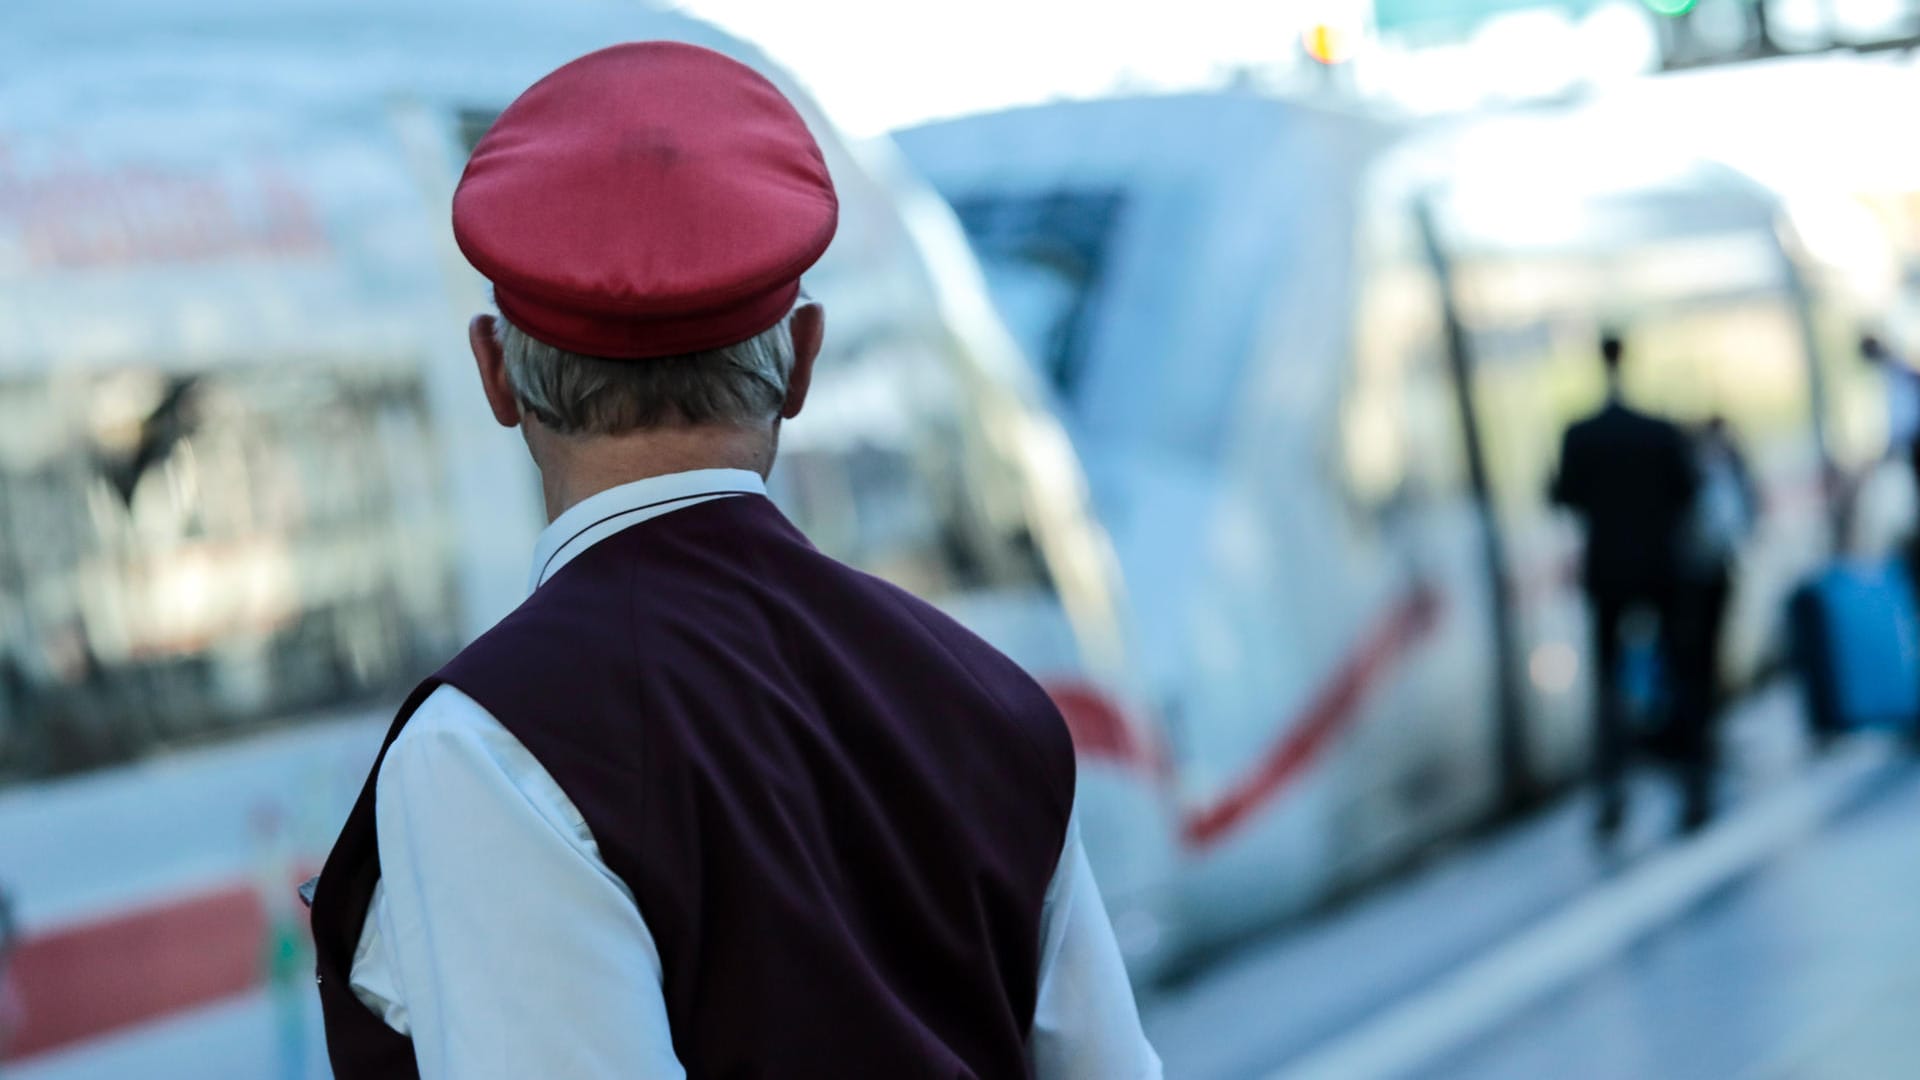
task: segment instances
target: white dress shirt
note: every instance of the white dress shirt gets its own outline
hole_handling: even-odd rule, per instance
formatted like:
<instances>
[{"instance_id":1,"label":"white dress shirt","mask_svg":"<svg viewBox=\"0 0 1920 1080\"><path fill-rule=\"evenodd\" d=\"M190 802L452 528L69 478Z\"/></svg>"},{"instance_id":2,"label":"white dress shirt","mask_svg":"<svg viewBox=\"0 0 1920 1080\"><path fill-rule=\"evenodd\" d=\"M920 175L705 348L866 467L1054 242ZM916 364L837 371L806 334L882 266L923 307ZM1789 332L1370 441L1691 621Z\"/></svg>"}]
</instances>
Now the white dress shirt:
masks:
<instances>
[{"instance_id":1,"label":"white dress shirt","mask_svg":"<svg viewBox=\"0 0 1920 1080\"><path fill-rule=\"evenodd\" d=\"M685 1077L669 1032L658 951L630 889L606 865L582 815L530 752L476 701L446 685L423 702L389 749L376 782L376 821L382 870L353 960L351 984L356 997L411 1039L423 1080L547 1077L565 1079ZM1076 827L1070 822L1064 850L1045 896L1037 1004L1028 1051L1039 1078L1158 1078L1161 1065L1141 1030L1133 995ZM654 517L709 500L765 492L758 474L733 470L705 470L652 478L601 492L566 510L543 532L536 549L530 590L599 540Z\"/></svg>"}]
</instances>

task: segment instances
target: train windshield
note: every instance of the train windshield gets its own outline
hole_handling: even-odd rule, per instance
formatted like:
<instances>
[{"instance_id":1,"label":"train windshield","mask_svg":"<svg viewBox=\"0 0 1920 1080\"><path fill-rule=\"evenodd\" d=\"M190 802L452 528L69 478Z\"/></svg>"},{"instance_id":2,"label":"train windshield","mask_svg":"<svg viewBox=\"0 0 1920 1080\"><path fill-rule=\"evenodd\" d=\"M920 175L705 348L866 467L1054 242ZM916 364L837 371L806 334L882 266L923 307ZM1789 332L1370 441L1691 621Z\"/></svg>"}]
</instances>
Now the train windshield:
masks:
<instances>
[{"instance_id":1,"label":"train windshield","mask_svg":"<svg viewBox=\"0 0 1920 1080\"><path fill-rule=\"evenodd\" d=\"M953 207L978 252L992 296L1020 344L1062 399L1074 400L1089 362L1090 341L1099 316L1115 227L1125 204L1122 195L1111 191L1064 191L1028 196L984 196L958 199Z\"/></svg>"},{"instance_id":2,"label":"train windshield","mask_svg":"<svg viewBox=\"0 0 1920 1080\"><path fill-rule=\"evenodd\" d=\"M1256 385L1275 364L1295 365L1319 346L1312 329L1345 303L1341 253L1305 259L1302 252L1343 253L1352 245L1351 176L1382 138L1374 128L1257 96L1213 98L1195 95L1042 106L989 117L945 121L899 133L901 147L953 206L984 268L994 300L1062 404L1076 441L1096 475L1110 458L1096 444L1203 462L1222 454L1266 387Z\"/></svg>"}]
</instances>

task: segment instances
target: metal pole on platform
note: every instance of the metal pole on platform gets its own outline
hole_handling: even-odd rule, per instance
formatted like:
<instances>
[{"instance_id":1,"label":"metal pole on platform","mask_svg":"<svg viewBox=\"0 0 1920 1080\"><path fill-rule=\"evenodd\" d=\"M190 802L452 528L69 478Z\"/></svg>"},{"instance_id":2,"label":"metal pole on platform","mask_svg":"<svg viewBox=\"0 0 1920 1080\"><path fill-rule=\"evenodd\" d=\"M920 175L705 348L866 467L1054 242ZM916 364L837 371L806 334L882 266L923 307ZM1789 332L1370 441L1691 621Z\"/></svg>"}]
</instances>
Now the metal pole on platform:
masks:
<instances>
[{"instance_id":1,"label":"metal pole on platform","mask_svg":"<svg viewBox=\"0 0 1920 1080\"><path fill-rule=\"evenodd\" d=\"M1499 778L1500 811L1505 815L1518 814L1536 803L1539 792L1532 773L1526 699L1522 678L1524 669L1505 542L1486 461L1480 418L1473 396L1473 365L1470 345L1457 307L1450 262L1439 236L1432 195L1415 199L1413 210L1426 255L1437 282L1448 363L1468 466L1471 495L1480 527L1483 570L1488 585L1495 654L1495 752Z\"/></svg>"},{"instance_id":2,"label":"metal pole on platform","mask_svg":"<svg viewBox=\"0 0 1920 1080\"><path fill-rule=\"evenodd\" d=\"M1750 15L1751 46L1756 56L1771 57L1779 54L1780 49L1773 37L1770 16L1769 0L1753 0L1749 9Z\"/></svg>"}]
</instances>

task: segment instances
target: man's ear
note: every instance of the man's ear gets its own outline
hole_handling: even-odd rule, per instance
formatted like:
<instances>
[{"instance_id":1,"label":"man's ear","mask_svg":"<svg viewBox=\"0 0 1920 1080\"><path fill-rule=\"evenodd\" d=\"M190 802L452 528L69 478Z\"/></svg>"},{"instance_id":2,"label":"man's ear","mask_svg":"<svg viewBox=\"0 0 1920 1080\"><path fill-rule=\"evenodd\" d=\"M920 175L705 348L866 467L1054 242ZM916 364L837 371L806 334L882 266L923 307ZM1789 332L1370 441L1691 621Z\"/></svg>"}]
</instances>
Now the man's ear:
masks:
<instances>
[{"instance_id":1,"label":"man's ear","mask_svg":"<svg viewBox=\"0 0 1920 1080\"><path fill-rule=\"evenodd\" d=\"M504 427L517 427L522 419L518 400L507 373L502 347L496 334L496 322L494 316L481 314L475 316L469 323L469 341L477 366L483 390L495 420Z\"/></svg>"},{"instance_id":2,"label":"man's ear","mask_svg":"<svg viewBox=\"0 0 1920 1080\"><path fill-rule=\"evenodd\" d=\"M809 392L815 363L824 341L825 317L823 308L819 303L809 300L794 311L789 323L794 349L794 364L790 374L787 395L780 413L781 419L793 419L801 412Z\"/></svg>"}]
</instances>

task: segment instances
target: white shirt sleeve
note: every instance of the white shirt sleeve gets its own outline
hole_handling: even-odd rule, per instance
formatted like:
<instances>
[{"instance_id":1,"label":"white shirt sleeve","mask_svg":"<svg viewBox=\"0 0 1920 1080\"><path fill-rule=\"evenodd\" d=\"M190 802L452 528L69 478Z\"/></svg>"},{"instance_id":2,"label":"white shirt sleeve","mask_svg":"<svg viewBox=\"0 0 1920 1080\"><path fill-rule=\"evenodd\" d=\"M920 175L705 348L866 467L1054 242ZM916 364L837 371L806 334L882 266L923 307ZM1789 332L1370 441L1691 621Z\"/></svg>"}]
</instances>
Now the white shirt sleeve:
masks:
<instances>
[{"instance_id":1,"label":"white shirt sleeve","mask_svg":"<svg viewBox=\"0 0 1920 1080\"><path fill-rule=\"evenodd\" d=\"M377 781L376 821L383 876L356 954L351 982L358 996L396 1028L411 1035L422 1080L485 1080L534 1077L682 1079L685 1074L672 1049L657 948L629 889L606 866L581 815L532 755L476 701L445 685L430 695L389 749Z\"/></svg>"},{"instance_id":2,"label":"white shirt sleeve","mask_svg":"<svg viewBox=\"0 0 1920 1080\"><path fill-rule=\"evenodd\" d=\"M1036 1080L1159 1080L1162 1064L1144 1034L1122 957L1083 848L1076 820L1070 821L1066 840L1042 910L1042 949L1037 1001L1028 1051Z\"/></svg>"}]
</instances>

